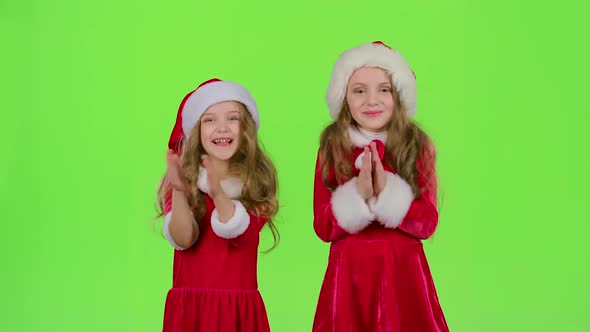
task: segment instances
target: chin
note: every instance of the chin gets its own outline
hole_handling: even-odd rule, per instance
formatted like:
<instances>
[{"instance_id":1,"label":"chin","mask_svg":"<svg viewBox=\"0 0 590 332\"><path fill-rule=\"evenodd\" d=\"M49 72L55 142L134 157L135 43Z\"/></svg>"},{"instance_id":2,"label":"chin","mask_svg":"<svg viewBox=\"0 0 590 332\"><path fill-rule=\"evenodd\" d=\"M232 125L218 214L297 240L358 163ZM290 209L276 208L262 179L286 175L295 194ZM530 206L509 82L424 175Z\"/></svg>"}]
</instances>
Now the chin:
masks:
<instances>
[{"instance_id":1,"label":"chin","mask_svg":"<svg viewBox=\"0 0 590 332\"><path fill-rule=\"evenodd\" d=\"M230 159L237 151L237 149L233 149L230 151L217 151L213 150L211 154L210 152L209 155L219 160L226 161Z\"/></svg>"},{"instance_id":2,"label":"chin","mask_svg":"<svg viewBox=\"0 0 590 332\"><path fill-rule=\"evenodd\" d=\"M208 154L212 157L219 160L224 161L228 161L235 153L235 152L233 153L214 153Z\"/></svg>"}]
</instances>

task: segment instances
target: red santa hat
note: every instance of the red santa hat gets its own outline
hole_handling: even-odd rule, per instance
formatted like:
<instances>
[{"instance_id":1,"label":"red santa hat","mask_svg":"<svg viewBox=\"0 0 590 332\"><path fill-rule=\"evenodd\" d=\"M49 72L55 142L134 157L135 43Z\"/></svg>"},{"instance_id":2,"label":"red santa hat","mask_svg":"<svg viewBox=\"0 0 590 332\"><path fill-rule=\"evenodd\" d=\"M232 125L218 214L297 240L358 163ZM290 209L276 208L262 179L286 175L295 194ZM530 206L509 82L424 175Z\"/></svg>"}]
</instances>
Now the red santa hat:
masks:
<instances>
[{"instance_id":1,"label":"red santa hat","mask_svg":"<svg viewBox=\"0 0 590 332\"><path fill-rule=\"evenodd\" d=\"M257 128L259 127L259 117L256 103L246 88L236 83L227 81L223 81L217 78L213 78L202 83L194 90L189 93L183 98L178 111L176 121L168 143L169 148L178 153L179 143L184 135L187 139L191 130L198 122L203 113L211 106L218 103L226 101L236 101L244 104L256 124Z\"/></svg>"},{"instance_id":2,"label":"red santa hat","mask_svg":"<svg viewBox=\"0 0 590 332\"><path fill-rule=\"evenodd\" d=\"M416 112L417 101L416 80L416 76L400 53L380 41L374 41L376 42L366 43L354 48L348 50L342 53L335 64L328 89L326 98L331 117L336 119L341 109L345 97L349 79L355 70L362 67L378 67L387 71L392 78L392 82L409 117L413 117Z\"/></svg>"}]
</instances>

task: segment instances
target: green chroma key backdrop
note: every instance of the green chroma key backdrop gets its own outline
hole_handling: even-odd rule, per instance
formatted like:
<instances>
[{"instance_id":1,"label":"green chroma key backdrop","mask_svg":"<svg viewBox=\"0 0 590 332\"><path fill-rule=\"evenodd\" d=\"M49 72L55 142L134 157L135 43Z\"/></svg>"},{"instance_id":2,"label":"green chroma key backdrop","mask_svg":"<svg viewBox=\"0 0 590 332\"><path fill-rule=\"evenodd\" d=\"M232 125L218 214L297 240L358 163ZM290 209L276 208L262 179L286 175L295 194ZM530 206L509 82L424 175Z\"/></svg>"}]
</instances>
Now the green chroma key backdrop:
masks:
<instances>
[{"instance_id":1,"label":"green chroma key backdrop","mask_svg":"<svg viewBox=\"0 0 590 332\"><path fill-rule=\"evenodd\" d=\"M424 243L443 309L451 331L590 331L588 308L590 269L588 253L589 123L587 22L588 5L582 1L542 2L529 0L471 1L234 1L0 1L1 145L0 198L2 210L2 304L0 324L2 331L161 331L166 292L171 285L173 250L160 234L161 220L152 224L157 183L165 170L166 145L182 96L211 76L238 82L249 88L259 105L261 120L260 137L279 170L281 209L276 221L282 236L278 248L259 257L259 284L273 332L310 331L329 247L314 234L312 207L313 172L320 131L330 122L324 97L334 61L343 50L378 39L400 50L417 74L419 97L417 120L432 137L438 149L440 223L436 235ZM267 228L262 233L261 251L270 246L272 238Z\"/></svg>"}]
</instances>

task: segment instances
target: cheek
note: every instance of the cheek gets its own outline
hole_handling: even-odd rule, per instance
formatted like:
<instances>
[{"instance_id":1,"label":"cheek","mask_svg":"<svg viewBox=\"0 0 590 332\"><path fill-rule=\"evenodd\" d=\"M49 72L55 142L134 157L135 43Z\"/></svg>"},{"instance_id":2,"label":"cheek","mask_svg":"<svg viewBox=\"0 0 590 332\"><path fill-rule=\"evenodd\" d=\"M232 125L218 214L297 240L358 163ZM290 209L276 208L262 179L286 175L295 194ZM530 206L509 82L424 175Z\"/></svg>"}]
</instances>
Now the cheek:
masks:
<instances>
[{"instance_id":1,"label":"cheek","mask_svg":"<svg viewBox=\"0 0 590 332\"><path fill-rule=\"evenodd\" d=\"M200 131L200 138L201 142L204 142L205 141L204 136L205 138L205 131L203 127L204 126L201 126Z\"/></svg>"},{"instance_id":2,"label":"cheek","mask_svg":"<svg viewBox=\"0 0 590 332\"><path fill-rule=\"evenodd\" d=\"M349 107L350 112L353 114L358 114L360 111L360 106L362 105L362 101L360 96L356 95L350 95L348 96L347 97L347 103Z\"/></svg>"},{"instance_id":3,"label":"cheek","mask_svg":"<svg viewBox=\"0 0 590 332\"><path fill-rule=\"evenodd\" d=\"M350 113L352 117L355 122L359 123L363 120L361 114L361 113L358 108L354 108L350 107Z\"/></svg>"},{"instance_id":4,"label":"cheek","mask_svg":"<svg viewBox=\"0 0 590 332\"><path fill-rule=\"evenodd\" d=\"M358 94L351 93L347 95L347 101L350 107L351 106L352 108L352 105L358 105L362 103L362 96L359 94Z\"/></svg>"},{"instance_id":5,"label":"cheek","mask_svg":"<svg viewBox=\"0 0 590 332\"><path fill-rule=\"evenodd\" d=\"M389 109L385 112L386 116L386 121L390 121L393 117L393 109Z\"/></svg>"},{"instance_id":6,"label":"cheek","mask_svg":"<svg viewBox=\"0 0 590 332\"><path fill-rule=\"evenodd\" d=\"M200 138L202 143L208 142L208 136L209 138L211 134L211 130L210 126L204 125L202 125L200 129Z\"/></svg>"},{"instance_id":7,"label":"cheek","mask_svg":"<svg viewBox=\"0 0 590 332\"><path fill-rule=\"evenodd\" d=\"M393 95L389 94L388 94L386 99L385 104L387 107L393 111L395 105L394 104Z\"/></svg>"},{"instance_id":8,"label":"cheek","mask_svg":"<svg viewBox=\"0 0 590 332\"><path fill-rule=\"evenodd\" d=\"M238 121L236 121L231 123L230 123L229 127L232 132L234 135L239 137L240 133L240 125Z\"/></svg>"}]
</instances>

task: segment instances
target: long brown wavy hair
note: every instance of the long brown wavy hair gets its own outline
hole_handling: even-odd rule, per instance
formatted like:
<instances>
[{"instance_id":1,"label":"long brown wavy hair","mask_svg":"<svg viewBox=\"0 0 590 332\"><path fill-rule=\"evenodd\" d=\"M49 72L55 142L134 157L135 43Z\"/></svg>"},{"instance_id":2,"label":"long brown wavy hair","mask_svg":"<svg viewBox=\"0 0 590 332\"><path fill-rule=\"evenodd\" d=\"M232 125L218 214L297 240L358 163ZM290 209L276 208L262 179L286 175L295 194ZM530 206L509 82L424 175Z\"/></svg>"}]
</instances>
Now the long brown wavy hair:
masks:
<instances>
[{"instance_id":1,"label":"long brown wavy hair","mask_svg":"<svg viewBox=\"0 0 590 332\"><path fill-rule=\"evenodd\" d=\"M385 147L385 162L393 168L400 177L410 184L415 195L419 194L433 186L436 182L434 170L435 153L433 144L428 135L414 122L410 120L402 104L397 89L392 89L394 104L394 111L391 119L386 126L387 140ZM358 128L358 124L353 118L345 97L341 110L336 120L327 126L323 131L320 138L320 155L324 185L333 191L336 186L352 178L353 173L352 144L348 134L348 128L353 126ZM423 187L418 184L419 175L429 181ZM331 167L334 168L335 183L328 178Z\"/></svg>"},{"instance_id":2,"label":"long brown wavy hair","mask_svg":"<svg viewBox=\"0 0 590 332\"><path fill-rule=\"evenodd\" d=\"M277 246L280 239L280 235L273 220L278 211L278 202L276 197L278 189L277 173L274 165L262 148L258 140L256 124L244 105L238 102L239 109L240 135L239 146L236 152L229 160L228 176L237 177L243 182L243 188L239 199L246 209L256 215L267 219L266 223L271 231L274 241L272 247L263 252L269 252ZM197 183L199 175L201 156L206 153L200 139L200 121L191 131L188 141L184 138L179 142L178 151L181 151L181 161L183 173L191 188L191 194L189 198L189 203L195 220L200 221L205 213L205 196L198 188ZM172 187L164 175L159 184L157 200L157 218L163 217L166 196L171 194Z\"/></svg>"}]
</instances>

